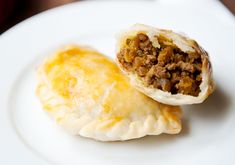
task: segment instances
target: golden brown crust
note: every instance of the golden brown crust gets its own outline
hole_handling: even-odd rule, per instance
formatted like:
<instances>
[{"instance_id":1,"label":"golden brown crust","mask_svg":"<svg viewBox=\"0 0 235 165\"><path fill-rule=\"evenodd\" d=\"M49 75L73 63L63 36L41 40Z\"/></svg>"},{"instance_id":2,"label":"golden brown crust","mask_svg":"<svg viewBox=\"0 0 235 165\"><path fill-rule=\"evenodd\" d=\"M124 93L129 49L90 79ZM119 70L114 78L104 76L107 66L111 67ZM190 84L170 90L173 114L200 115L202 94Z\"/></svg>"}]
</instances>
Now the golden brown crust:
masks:
<instances>
[{"instance_id":1,"label":"golden brown crust","mask_svg":"<svg viewBox=\"0 0 235 165\"><path fill-rule=\"evenodd\" d=\"M38 67L38 83L36 92L44 108L56 122L71 133L103 141L125 140L139 138L148 135L157 135L163 133L175 134L180 132L181 128L181 111L180 107L161 104L146 96L131 86L127 78L123 75L115 64L111 60L94 50L79 46L68 46L54 54L56 55L47 58L43 64Z\"/></svg>"}]
</instances>

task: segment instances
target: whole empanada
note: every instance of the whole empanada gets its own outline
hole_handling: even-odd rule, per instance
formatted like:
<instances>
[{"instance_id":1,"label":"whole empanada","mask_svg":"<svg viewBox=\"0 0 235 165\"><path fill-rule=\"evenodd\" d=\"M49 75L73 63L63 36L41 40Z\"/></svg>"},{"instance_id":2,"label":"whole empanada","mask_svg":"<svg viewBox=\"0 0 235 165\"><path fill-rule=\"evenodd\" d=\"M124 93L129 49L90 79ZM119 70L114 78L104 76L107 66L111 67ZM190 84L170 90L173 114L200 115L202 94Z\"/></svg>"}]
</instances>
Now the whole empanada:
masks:
<instances>
[{"instance_id":1,"label":"whole empanada","mask_svg":"<svg viewBox=\"0 0 235 165\"><path fill-rule=\"evenodd\" d=\"M128 75L131 80L131 84L140 91L157 101L167 104L174 105L201 103L213 92L215 85L212 76L212 69L207 52L197 44L197 42L182 35L169 30L165 30L139 24L137 24L117 35L117 47L116 52L118 65L123 72Z\"/></svg>"},{"instance_id":2,"label":"whole empanada","mask_svg":"<svg viewBox=\"0 0 235 165\"><path fill-rule=\"evenodd\" d=\"M162 133L175 134L180 132L181 128L181 120L180 122L181 111L180 107L165 105L157 102L148 97L137 90L129 84L129 80L123 75L115 64L111 60L94 50L86 47L76 46L69 46L60 50L45 60L43 64L39 66L37 74L38 78L38 83L36 93L44 108L57 123L74 134L78 134L82 136L92 138L97 140L106 141L125 140L142 137L146 135L157 135Z\"/></svg>"}]
</instances>

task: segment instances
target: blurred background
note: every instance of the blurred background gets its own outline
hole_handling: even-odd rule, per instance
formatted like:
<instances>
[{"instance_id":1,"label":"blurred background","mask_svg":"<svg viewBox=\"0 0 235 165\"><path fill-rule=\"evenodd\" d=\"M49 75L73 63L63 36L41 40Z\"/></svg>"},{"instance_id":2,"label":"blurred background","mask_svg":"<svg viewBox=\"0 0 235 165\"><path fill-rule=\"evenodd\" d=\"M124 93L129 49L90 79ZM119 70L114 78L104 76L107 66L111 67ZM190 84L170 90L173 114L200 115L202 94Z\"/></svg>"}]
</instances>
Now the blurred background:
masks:
<instances>
[{"instance_id":1,"label":"blurred background","mask_svg":"<svg viewBox=\"0 0 235 165\"><path fill-rule=\"evenodd\" d=\"M80 0L0 0L0 34L2 33L16 24L29 17L46 10L59 6L77 1L82 1ZM235 14L235 0L219 0L234 14Z\"/></svg>"},{"instance_id":2,"label":"blurred background","mask_svg":"<svg viewBox=\"0 0 235 165\"><path fill-rule=\"evenodd\" d=\"M36 14L49 9L52 8L66 4L77 1L79 0L0 0L0 34L2 33L19 22L20 22L25 19Z\"/></svg>"}]
</instances>

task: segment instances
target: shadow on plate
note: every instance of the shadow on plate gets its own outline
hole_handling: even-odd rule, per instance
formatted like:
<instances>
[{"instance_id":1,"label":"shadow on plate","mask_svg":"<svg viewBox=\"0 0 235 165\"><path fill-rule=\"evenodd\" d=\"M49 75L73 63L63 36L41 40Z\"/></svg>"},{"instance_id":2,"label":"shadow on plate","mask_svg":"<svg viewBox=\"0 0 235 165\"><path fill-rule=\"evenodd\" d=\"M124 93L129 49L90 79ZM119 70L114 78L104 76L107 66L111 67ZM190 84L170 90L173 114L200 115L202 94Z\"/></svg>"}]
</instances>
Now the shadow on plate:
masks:
<instances>
[{"instance_id":1,"label":"shadow on plate","mask_svg":"<svg viewBox=\"0 0 235 165\"><path fill-rule=\"evenodd\" d=\"M208 99L204 102L200 104L183 106L184 113L185 113L182 120L182 127L183 127L180 133L176 135L160 134L162 135L156 136L147 136L143 138L133 140L129 140L124 142L110 142L106 144L116 144L125 143L132 146L134 145L136 146L145 148L168 145L171 143L175 143L176 141L187 137L190 133L190 118L196 118L194 119L200 118L200 120L205 120L211 124L213 124L213 121L220 122L225 119L226 119L226 115L228 114L231 103L230 99L223 89L218 85L217 85L216 89L212 95L208 97Z\"/></svg>"},{"instance_id":2,"label":"shadow on plate","mask_svg":"<svg viewBox=\"0 0 235 165\"><path fill-rule=\"evenodd\" d=\"M185 112L188 111L187 113L189 113L190 117L194 117L196 118L200 117L203 120L212 121L216 120L218 122L224 119L225 119L231 104L231 100L224 90L220 87L222 86L217 85L216 89L212 95L208 97L208 99L204 102L202 104L192 105L188 105L183 107L183 108Z\"/></svg>"}]
</instances>

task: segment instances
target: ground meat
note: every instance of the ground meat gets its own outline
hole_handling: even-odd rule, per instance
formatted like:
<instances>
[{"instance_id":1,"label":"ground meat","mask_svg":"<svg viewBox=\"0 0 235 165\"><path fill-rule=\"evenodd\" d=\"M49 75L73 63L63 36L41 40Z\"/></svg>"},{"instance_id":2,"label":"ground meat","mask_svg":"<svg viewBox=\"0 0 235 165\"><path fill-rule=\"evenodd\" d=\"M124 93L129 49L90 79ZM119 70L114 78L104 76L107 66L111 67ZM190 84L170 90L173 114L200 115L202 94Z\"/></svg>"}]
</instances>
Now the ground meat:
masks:
<instances>
[{"instance_id":1,"label":"ground meat","mask_svg":"<svg viewBox=\"0 0 235 165\"><path fill-rule=\"evenodd\" d=\"M191 73L194 73L195 71L194 65L192 63L180 61L180 62L177 63L178 69L179 67L181 71L187 71Z\"/></svg>"},{"instance_id":2,"label":"ground meat","mask_svg":"<svg viewBox=\"0 0 235 165\"><path fill-rule=\"evenodd\" d=\"M172 70L176 70L178 67L177 63L170 63L166 65L167 70L172 71Z\"/></svg>"},{"instance_id":3,"label":"ground meat","mask_svg":"<svg viewBox=\"0 0 235 165\"><path fill-rule=\"evenodd\" d=\"M175 71L177 72L173 72L171 75L171 82L172 84L176 84L180 81L181 77L181 75L179 71Z\"/></svg>"},{"instance_id":4,"label":"ground meat","mask_svg":"<svg viewBox=\"0 0 235 165\"><path fill-rule=\"evenodd\" d=\"M154 75L158 78L170 78L171 75L170 74L166 69L167 68L157 65L153 65L155 66L152 66L151 70L153 67Z\"/></svg>"},{"instance_id":5,"label":"ground meat","mask_svg":"<svg viewBox=\"0 0 235 165\"><path fill-rule=\"evenodd\" d=\"M173 52L173 51L171 47L167 47L163 48L160 52L158 56L158 63L159 63L163 66L170 62L172 58Z\"/></svg>"},{"instance_id":6,"label":"ground meat","mask_svg":"<svg viewBox=\"0 0 235 165\"><path fill-rule=\"evenodd\" d=\"M133 65L133 69L136 69L144 65L144 61L143 57L136 57L134 60Z\"/></svg>"},{"instance_id":7,"label":"ground meat","mask_svg":"<svg viewBox=\"0 0 235 165\"><path fill-rule=\"evenodd\" d=\"M197 91L197 85L195 81L191 78L188 76L186 76L180 80L178 84L177 83L175 87L178 89L179 94L180 93L190 95L194 95L198 94Z\"/></svg>"},{"instance_id":8,"label":"ground meat","mask_svg":"<svg viewBox=\"0 0 235 165\"><path fill-rule=\"evenodd\" d=\"M123 66L127 70L135 73L142 78L146 85L155 88L170 92L174 94L180 93L188 95L197 96L201 92L199 87L202 81L201 72L202 63L201 56L197 52L189 53L182 52L171 40L161 35L157 37L161 48L155 48L150 40L146 34L140 33L134 37L126 39L126 45L119 53L117 57L119 61Z\"/></svg>"},{"instance_id":9,"label":"ground meat","mask_svg":"<svg viewBox=\"0 0 235 165\"><path fill-rule=\"evenodd\" d=\"M170 92L171 88L171 84L170 80L163 78L161 80L160 78L160 82L162 89L162 90Z\"/></svg>"},{"instance_id":10,"label":"ground meat","mask_svg":"<svg viewBox=\"0 0 235 165\"><path fill-rule=\"evenodd\" d=\"M140 68L136 68L138 69L136 70L138 75L141 76L141 77L146 75L148 71L148 68L144 67L138 67Z\"/></svg>"},{"instance_id":11,"label":"ground meat","mask_svg":"<svg viewBox=\"0 0 235 165\"><path fill-rule=\"evenodd\" d=\"M176 63L180 62L181 61L185 61L185 56L181 54L177 53L174 53L174 55L173 62Z\"/></svg>"},{"instance_id":12,"label":"ground meat","mask_svg":"<svg viewBox=\"0 0 235 165\"><path fill-rule=\"evenodd\" d=\"M155 55L148 55L147 54L146 59L145 63L147 64L149 64L153 65L157 59Z\"/></svg>"}]
</instances>

